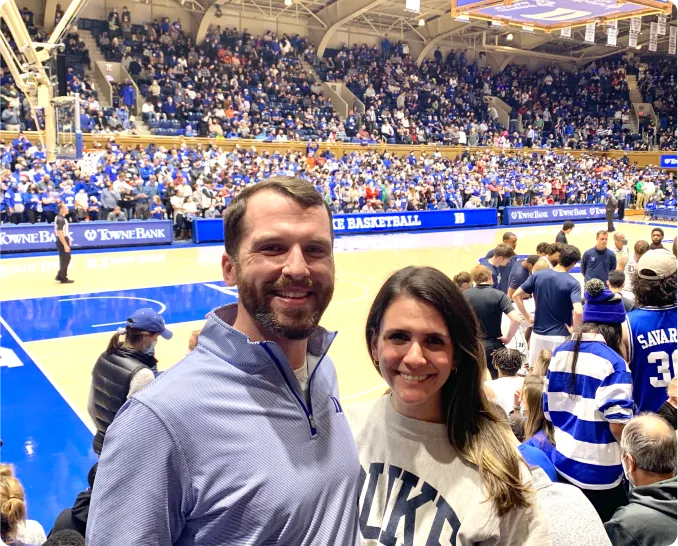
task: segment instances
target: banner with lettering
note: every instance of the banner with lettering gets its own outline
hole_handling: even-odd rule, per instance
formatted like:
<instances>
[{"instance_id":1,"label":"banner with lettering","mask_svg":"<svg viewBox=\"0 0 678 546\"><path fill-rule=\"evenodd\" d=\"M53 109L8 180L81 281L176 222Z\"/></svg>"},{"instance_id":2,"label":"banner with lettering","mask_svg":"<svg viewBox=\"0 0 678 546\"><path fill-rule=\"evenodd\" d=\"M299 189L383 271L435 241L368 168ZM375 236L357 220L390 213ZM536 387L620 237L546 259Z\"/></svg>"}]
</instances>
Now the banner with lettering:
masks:
<instances>
[{"instance_id":1,"label":"banner with lettering","mask_svg":"<svg viewBox=\"0 0 678 546\"><path fill-rule=\"evenodd\" d=\"M671 25L670 29L669 42L669 54L676 55L677 49L676 44L677 46L677 27Z\"/></svg>"},{"instance_id":2,"label":"banner with lettering","mask_svg":"<svg viewBox=\"0 0 678 546\"><path fill-rule=\"evenodd\" d=\"M118 247L169 244L173 242L172 222L168 220L148 220L142 221L107 222L85 222L73 224L69 224L73 250L104 247ZM0 252L10 253L15 252L56 250L56 235L53 224L38 223L30 225L1 224L0 229Z\"/></svg>"},{"instance_id":3,"label":"banner with lettering","mask_svg":"<svg viewBox=\"0 0 678 546\"><path fill-rule=\"evenodd\" d=\"M571 39L572 35L572 29L571 27L567 27L565 28L561 28L560 33L561 38L564 38Z\"/></svg>"},{"instance_id":4,"label":"banner with lettering","mask_svg":"<svg viewBox=\"0 0 678 546\"><path fill-rule=\"evenodd\" d=\"M678 168L678 157L676 153L662 154L660 158L660 167L668 169L674 169Z\"/></svg>"},{"instance_id":5,"label":"banner with lettering","mask_svg":"<svg viewBox=\"0 0 678 546\"><path fill-rule=\"evenodd\" d=\"M639 17L632 17L631 20L630 31L636 33L640 33L641 29L642 21L642 17L638 16Z\"/></svg>"},{"instance_id":6,"label":"banner with lettering","mask_svg":"<svg viewBox=\"0 0 678 546\"><path fill-rule=\"evenodd\" d=\"M656 52L657 50L658 22L651 22L650 35L649 43L648 47L649 51Z\"/></svg>"},{"instance_id":7,"label":"banner with lettering","mask_svg":"<svg viewBox=\"0 0 678 546\"><path fill-rule=\"evenodd\" d=\"M609 29L608 27L607 38L607 45L610 46L616 46L617 44L617 37L618 29L616 28L610 27Z\"/></svg>"},{"instance_id":8,"label":"banner with lettering","mask_svg":"<svg viewBox=\"0 0 678 546\"><path fill-rule=\"evenodd\" d=\"M637 47L638 41L638 33L632 32L629 33L628 47L634 48Z\"/></svg>"},{"instance_id":9,"label":"banner with lettering","mask_svg":"<svg viewBox=\"0 0 678 546\"><path fill-rule=\"evenodd\" d=\"M503 210L503 224L507 225L558 222L567 220L580 221L603 219L605 218L605 205L595 204L589 204L585 205L560 205L528 207L508 207Z\"/></svg>"},{"instance_id":10,"label":"banner with lettering","mask_svg":"<svg viewBox=\"0 0 678 546\"><path fill-rule=\"evenodd\" d=\"M408 232L426 230L444 230L462 227L468 227L497 226L497 210L486 208L479 209L453 209L440 211L403 212L352 214L336 214L333 218L334 235L368 234L394 232ZM223 223L222 219L209 219L195 218L193 222L192 234L194 243L220 242L224 240Z\"/></svg>"},{"instance_id":11,"label":"banner with lettering","mask_svg":"<svg viewBox=\"0 0 678 546\"><path fill-rule=\"evenodd\" d=\"M659 15L658 18L658 27L657 29L658 35L666 35L667 17L668 16L663 15Z\"/></svg>"},{"instance_id":12,"label":"banner with lettering","mask_svg":"<svg viewBox=\"0 0 678 546\"><path fill-rule=\"evenodd\" d=\"M595 29L596 25L595 23L591 23L586 25L585 36L585 42L590 43L595 43Z\"/></svg>"}]
</instances>

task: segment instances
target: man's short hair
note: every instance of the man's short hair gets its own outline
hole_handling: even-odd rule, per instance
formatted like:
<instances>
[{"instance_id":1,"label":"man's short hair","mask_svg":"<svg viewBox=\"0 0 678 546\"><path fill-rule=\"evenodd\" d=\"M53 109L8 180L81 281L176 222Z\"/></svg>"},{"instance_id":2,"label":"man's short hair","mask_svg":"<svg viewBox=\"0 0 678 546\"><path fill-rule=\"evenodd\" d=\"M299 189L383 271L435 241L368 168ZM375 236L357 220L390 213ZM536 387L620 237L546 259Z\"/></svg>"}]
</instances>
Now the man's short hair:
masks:
<instances>
[{"instance_id":1,"label":"man's short hair","mask_svg":"<svg viewBox=\"0 0 678 546\"><path fill-rule=\"evenodd\" d=\"M268 190L276 193L293 201L304 209L315 207L322 207L327 212L329 221L332 240L334 240L334 236L331 210L315 187L301 178L284 176L275 176L247 187L231 201L224 214L224 227L225 245L226 253L237 260L240 242L244 232L243 223L247 209L248 202L256 193Z\"/></svg>"},{"instance_id":2,"label":"man's short hair","mask_svg":"<svg viewBox=\"0 0 678 546\"><path fill-rule=\"evenodd\" d=\"M505 232L502 237L502 241L508 241L513 238L517 238L517 236L512 232Z\"/></svg>"},{"instance_id":3,"label":"man's short hair","mask_svg":"<svg viewBox=\"0 0 678 546\"><path fill-rule=\"evenodd\" d=\"M549 243L546 249L547 256L548 255L554 254L560 252L561 252L564 247L567 246L563 243L559 242Z\"/></svg>"},{"instance_id":4,"label":"man's short hair","mask_svg":"<svg viewBox=\"0 0 678 546\"><path fill-rule=\"evenodd\" d=\"M666 420L658 415L649 413L643 413L633 418L627 423L622 432L621 445L622 453L632 456L638 468L647 472L664 475L676 473L677 444L676 433Z\"/></svg>"},{"instance_id":5,"label":"man's short hair","mask_svg":"<svg viewBox=\"0 0 678 546\"><path fill-rule=\"evenodd\" d=\"M581 258L581 253L579 249L573 245L563 245L563 247L560 251L559 264L564 267L568 267L577 263Z\"/></svg>"},{"instance_id":6,"label":"man's short hair","mask_svg":"<svg viewBox=\"0 0 678 546\"><path fill-rule=\"evenodd\" d=\"M476 284L484 283L493 281L493 277L491 272L486 266L478 264L471 271L471 277L472 281Z\"/></svg>"},{"instance_id":7,"label":"man's short hair","mask_svg":"<svg viewBox=\"0 0 678 546\"><path fill-rule=\"evenodd\" d=\"M651 234L655 232L657 232L661 233L662 237L664 237L664 233L663 229L659 228L660 227L656 227L652 229Z\"/></svg>"},{"instance_id":8,"label":"man's short hair","mask_svg":"<svg viewBox=\"0 0 678 546\"><path fill-rule=\"evenodd\" d=\"M608 231L604 230L598 230L596 234L596 239L600 238L600 236L604 234L607 235L608 233Z\"/></svg>"},{"instance_id":9,"label":"man's short hair","mask_svg":"<svg viewBox=\"0 0 678 546\"><path fill-rule=\"evenodd\" d=\"M619 232L616 232L613 237L614 240L617 241L623 241L625 237L623 233Z\"/></svg>"},{"instance_id":10,"label":"man's short hair","mask_svg":"<svg viewBox=\"0 0 678 546\"><path fill-rule=\"evenodd\" d=\"M534 254L535 255L530 255L526 258L526 262L530 265L535 265L539 260L540 259L538 255Z\"/></svg>"},{"instance_id":11,"label":"man's short hair","mask_svg":"<svg viewBox=\"0 0 678 546\"><path fill-rule=\"evenodd\" d=\"M43 544L45 546L85 546L85 539L78 531L71 529L63 529L51 535Z\"/></svg>"},{"instance_id":12,"label":"man's short hair","mask_svg":"<svg viewBox=\"0 0 678 546\"><path fill-rule=\"evenodd\" d=\"M638 240L634 246L634 251L639 257L646 253L650 248L650 243L646 241L642 240Z\"/></svg>"},{"instance_id":13,"label":"man's short hair","mask_svg":"<svg viewBox=\"0 0 678 546\"><path fill-rule=\"evenodd\" d=\"M546 254L549 244L550 243L544 242L537 244L536 251L537 253Z\"/></svg>"},{"instance_id":14,"label":"man's short hair","mask_svg":"<svg viewBox=\"0 0 678 546\"><path fill-rule=\"evenodd\" d=\"M610 286L617 289L621 289L625 282L625 276L624 272L617 270L613 270L609 272L608 281Z\"/></svg>"},{"instance_id":15,"label":"man's short hair","mask_svg":"<svg viewBox=\"0 0 678 546\"><path fill-rule=\"evenodd\" d=\"M495 369L501 370L504 375L515 376L522 366L522 358L521 354L518 350L502 347L492 352L492 364Z\"/></svg>"},{"instance_id":16,"label":"man's short hair","mask_svg":"<svg viewBox=\"0 0 678 546\"><path fill-rule=\"evenodd\" d=\"M511 258L516 255L515 251L508 245L501 243L495 248L494 255L495 258Z\"/></svg>"},{"instance_id":17,"label":"man's short hair","mask_svg":"<svg viewBox=\"0 0 678 546\"><path fill-rule=\"evenodd\" d=\"M568 220L563 223L562 231L565 231L573 229L575 226L574 222Z\"/></svg>"}]
</instances>

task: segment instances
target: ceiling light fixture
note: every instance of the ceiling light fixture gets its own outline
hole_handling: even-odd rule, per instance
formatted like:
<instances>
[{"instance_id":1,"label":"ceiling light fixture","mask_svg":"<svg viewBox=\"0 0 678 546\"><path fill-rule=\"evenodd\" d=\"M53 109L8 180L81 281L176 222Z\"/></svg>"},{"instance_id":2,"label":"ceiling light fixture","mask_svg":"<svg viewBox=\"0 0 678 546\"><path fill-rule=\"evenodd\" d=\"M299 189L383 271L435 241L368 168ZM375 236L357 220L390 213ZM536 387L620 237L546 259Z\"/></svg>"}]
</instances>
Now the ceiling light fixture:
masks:
<instances>
[{"instance_id":1,"label":"ceiling light fixture","mask_svg":"<svg viewBox=\"0 0 678 546\"><path fill-rule=\"evenodd\" d=\"M508 42L509 41L512 41L514 37L512 33L509 33L506 38Z\"/></svg>"},{"instance_id":2,"label":"ceiling light fixture","mask_svg":"<svg viewBox=\"0 0 678 546\"><path fill-rule=\"evenodd\" d=\"M291 6L293 2L293 0L284 0L284 4L287 6Z\"/></svg>"},{"instance_id":3,"label":"ceiling light fixture","mask_svg":"<svg viewBox=\"0 0 678 546\"><path fill-rule=\"evenodd\" d=\"M423 19L419 19L418 26L420 26L420 27L425 25L426 23L424 19L422 18Z\"/></svg>"}]
</instances>

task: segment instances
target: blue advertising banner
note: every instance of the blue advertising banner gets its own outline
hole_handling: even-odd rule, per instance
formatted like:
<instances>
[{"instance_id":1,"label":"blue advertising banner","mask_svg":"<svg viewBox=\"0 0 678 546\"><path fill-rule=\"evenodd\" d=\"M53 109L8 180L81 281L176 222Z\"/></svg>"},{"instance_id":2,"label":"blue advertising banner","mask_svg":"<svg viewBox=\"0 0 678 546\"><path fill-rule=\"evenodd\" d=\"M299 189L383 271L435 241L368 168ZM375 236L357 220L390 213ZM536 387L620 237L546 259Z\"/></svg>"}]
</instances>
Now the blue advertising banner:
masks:
<instances>
[{"instance_id":1,"label":"blue advertising banner","mask_svg":"<svg viewBox=\"0 0 678 546\"><path fill-rule=\"evenodd\" d=\"M172 222L168 220L141 220L122 222L86 222L74 224L68 224L74 249L155 245L160 244L171 244L173 240ZM17 225L3 224L0 228L0 252L7 253L29 251L56 250L56 235L53 224L38 223Z\"/></svg>"},{"instance_id":2,"label":"blue advertising banner","mask_svg":"<svg viewBox=\"0 0 678 546\"><path fill-rule=\"evenodd\" d=\"M675 153L671 154L662 154L660 158L660 168L674 169L678 168L678 154Z\"/></svg>"},{"instance_id":3,"label":"blue advertising banner","mask_svg":"<svg viewBox=\"0 0 678 546\"><path fill-rule=\"evenodd\" d=\"M598 17L606 17L614 15L622 15L644 9L643 6L630 1L621 3L616 0L522 0L518 2L503 2L499 5L478 9L477 13L490 17L503 18L522 23L549 26L557 24L592 19ZM465 6L468 11L476 12L472 4Z\"/></svg>"},{"instance_id":4,"label":"blue advertising banner","mask_svg":"<svg viewBox=\"0 0 678 546\"><path fill-rule=\"evenodd\" d=\"M568 220L588 220L605 219L605 205L595 204L583 205L557 205L522 207L508 207L503 210L503 224L507 225L526 224L557 222ZM618 215L615 210L615 217Z\"/></svg>"},{"instance_id":5,"label":"blue advertising banner","mask_svg":"<svg viewBox=\"0 0 678 546\"><path fill-rule=\"evenodd\" d=\"M452 209L454 210L387 213L348 214L336 214L333 219L334 235L342 235L429 230L442 230L460 227L497 226L497 213L495 209ZM204 219L198 218L193 220L193 243L220 242L224 240L222 219Z\"/></svg>"}]
</instances>

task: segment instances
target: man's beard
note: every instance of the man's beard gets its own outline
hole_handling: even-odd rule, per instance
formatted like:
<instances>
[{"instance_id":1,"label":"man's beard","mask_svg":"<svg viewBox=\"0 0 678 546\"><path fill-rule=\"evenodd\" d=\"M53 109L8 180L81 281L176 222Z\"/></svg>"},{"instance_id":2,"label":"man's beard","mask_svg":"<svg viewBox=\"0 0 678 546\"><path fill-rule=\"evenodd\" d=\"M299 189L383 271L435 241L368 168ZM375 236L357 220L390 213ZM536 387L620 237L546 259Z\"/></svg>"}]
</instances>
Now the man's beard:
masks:
<instances>
[{"instance_id":1,"label":"man's beard","mask_svg":"<svg viewBox=\"0 0 678 546\"><path fill-rule=\"evenodd\" d=\"M330 285L325 287L313 286L310 280L306 282L312 291L309 301L313 308L309 311L308 307L290 308L283 310L274 310L271 306L270 300L274 291L299 285L285 277L281 277L278 281L265 283L259 288L244 275L240 267L236 266L237 281L239 300L255 322L264 330L284 339L295 340L300 340L308 338L318 325L323 314L332 299L334 284L333 278Z\"/></svg>"}]
</instances>

